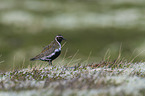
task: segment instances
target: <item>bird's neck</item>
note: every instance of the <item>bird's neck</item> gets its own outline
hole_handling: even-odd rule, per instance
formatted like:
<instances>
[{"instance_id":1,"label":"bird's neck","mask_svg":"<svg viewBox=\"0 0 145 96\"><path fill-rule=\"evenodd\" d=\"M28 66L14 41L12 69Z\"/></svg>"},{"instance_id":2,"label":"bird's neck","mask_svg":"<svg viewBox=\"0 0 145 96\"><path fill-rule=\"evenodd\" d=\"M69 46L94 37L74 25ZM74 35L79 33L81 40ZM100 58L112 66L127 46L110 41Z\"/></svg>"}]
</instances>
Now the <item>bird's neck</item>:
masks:
<instances>
[{"instance_id":1,"label":"bird's neck","mask_svg":"<svg viewBox=\"0 0 145 96\"><path fill-rule=\"evenodd\" d=\"M63 41L61 40L56 40L60 43Z\"/></svg>"},{"instance_id":2,"label":"bird's neck","mask_svg":"<svg viewBox=\"0 0 145 96\"><path fill-rule=\"evenodd\" d=\"M62 40L60 41L55 38L55 40L58 44L59 46L59 50L61 50L61 44L60 44Z\"/></svg>"}]
</instances>

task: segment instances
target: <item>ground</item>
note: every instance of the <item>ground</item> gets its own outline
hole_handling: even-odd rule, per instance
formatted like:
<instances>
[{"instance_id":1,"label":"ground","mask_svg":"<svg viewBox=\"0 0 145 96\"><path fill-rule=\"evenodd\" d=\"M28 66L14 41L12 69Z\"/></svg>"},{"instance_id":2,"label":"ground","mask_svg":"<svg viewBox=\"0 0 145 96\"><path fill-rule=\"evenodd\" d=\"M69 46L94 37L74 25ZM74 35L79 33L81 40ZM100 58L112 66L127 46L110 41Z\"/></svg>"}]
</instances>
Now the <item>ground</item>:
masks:
<instances>
[{"instance_id":1,"label":"ground","mask_svg":"<svg viewBox=\"0 0 145 96\"><path fill-rule=\"evenodd\" d=\"M41 96L73 96L144 96L145 92L145 72L144 67L145 69L145 63L131 63L123 62L119 63L113 62L106 63L108 62L102 62L99 64L94 64L84 65L86 66L79 65L71 67L61 66L40 67L36 67L19 70L15 70L1 74L0 81L0 96Z\"/></svg>"}]
</instances>

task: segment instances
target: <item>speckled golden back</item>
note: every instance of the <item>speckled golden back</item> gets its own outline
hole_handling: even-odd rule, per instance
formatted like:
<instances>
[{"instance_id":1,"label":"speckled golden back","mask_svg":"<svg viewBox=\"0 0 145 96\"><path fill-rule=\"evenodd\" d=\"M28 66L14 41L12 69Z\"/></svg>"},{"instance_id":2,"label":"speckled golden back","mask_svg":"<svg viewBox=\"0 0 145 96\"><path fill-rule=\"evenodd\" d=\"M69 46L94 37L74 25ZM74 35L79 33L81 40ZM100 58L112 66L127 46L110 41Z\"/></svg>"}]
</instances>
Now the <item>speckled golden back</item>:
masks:
<instances>
[{"instance_id":1,"label":"speckled golden back","mask_svg":"<svg viewBox=\"0 0 145 96\"><path fill-rule=\"evenodd\" d=\"M51 42L48 46L44 47L45 48L41 51L40 55L39 53L36 57L33 57L37 59L44 57L44 56L48 56L49 55L55 51L55 49L58 49L59 47L59 45L55 40Z\"/></svg>"}]
</instances>

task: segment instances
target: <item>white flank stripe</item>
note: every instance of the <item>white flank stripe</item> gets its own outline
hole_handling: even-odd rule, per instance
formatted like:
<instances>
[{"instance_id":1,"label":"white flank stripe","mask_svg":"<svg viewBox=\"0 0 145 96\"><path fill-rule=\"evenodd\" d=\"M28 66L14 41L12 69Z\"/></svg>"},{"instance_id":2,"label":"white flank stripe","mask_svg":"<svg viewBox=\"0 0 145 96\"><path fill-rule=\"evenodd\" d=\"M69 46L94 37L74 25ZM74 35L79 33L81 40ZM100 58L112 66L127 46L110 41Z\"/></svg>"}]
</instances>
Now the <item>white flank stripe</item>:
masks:
<instances>
[{"instance_id":1,"label":"white flank stripe","mask_svg":"<svg viewBox=\"0 0 145 96\"><path fill-rule=\"evenodd\" d=\"M55 39L58 44L59 44L59 48L58 49L54 49L56 50L51 54L47 56L45 56L40 59L45 60L46 60L54 55L56 54L54 53L61 51L61 44L57 41L57 37L63 37L61 36L56 36Z\"/></svg>"},{"instance_id":2,"label":"white flank stripe","mask_svg":"<svg viewBox=\"0 0 145 96\"><path fill-rule=\"evenodd\" d=\"M60 47L59 49L55 49L55 51L51 54L47 56L41 58L42 60L46 60L54 55L56 54L54 53L61 51L60 49L59 51Z\"/></svg>"}]
</instances>

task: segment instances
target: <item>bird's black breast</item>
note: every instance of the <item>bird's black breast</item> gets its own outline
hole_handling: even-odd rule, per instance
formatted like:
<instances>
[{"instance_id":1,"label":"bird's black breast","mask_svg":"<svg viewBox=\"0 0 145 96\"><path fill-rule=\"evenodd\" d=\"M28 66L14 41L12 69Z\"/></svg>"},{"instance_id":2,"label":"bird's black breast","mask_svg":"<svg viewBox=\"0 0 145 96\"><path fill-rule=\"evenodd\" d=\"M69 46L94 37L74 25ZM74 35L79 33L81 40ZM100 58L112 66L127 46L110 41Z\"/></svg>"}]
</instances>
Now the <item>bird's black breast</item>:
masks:
<instances>
[{"instance_id":1,"label":"bird's black breast","mask_svg":"<svg viewBox=\"0 0 145 96\"><path fill-rule=\"evenodd\" d=\"M61 51L57 51L57 53L56 51L54 55L50 57L51 61L55 59L60 55Z\"/></svg>"}]
</instances>

